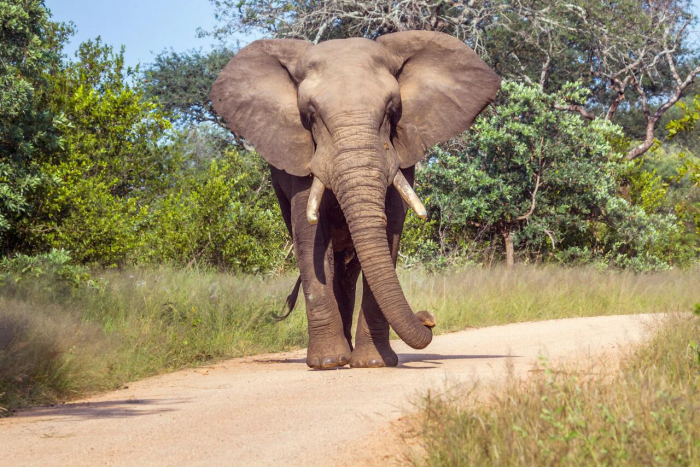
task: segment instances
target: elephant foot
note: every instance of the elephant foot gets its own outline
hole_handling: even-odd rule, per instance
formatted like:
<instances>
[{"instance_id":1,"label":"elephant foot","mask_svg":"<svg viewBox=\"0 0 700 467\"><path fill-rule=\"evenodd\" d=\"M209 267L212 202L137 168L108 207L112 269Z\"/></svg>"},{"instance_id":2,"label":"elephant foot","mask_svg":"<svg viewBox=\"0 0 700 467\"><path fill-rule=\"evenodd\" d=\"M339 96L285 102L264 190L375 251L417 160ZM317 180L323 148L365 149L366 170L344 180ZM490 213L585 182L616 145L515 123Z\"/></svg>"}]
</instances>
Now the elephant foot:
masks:
<instances>
[{"instance_id":1,"label":"elephant foot","mask_svg":"<svg viewBox=\"0 0 700 467\"><path fill-rule=\"evenodd\" d=\"M341 367L348 364L350 361L351 350L345 338L341 337L338 341L332 345L314 344L310 344L307 354L306 364L313 369L331 369Z\"/></svg>"},{"instance_id":2,"label":"elephant foot","mask_svg":"<svg viewBox=\"0 0 700 467\"><path fill-rule=\"evenodd\" d=\"M350 361L350 366L354 368L370 368L393 367L398 365L398 356L391 348L388 342L385 344L378 345L370 344L364 344L358 343L352 353Z\"/></svg>"}]
</instances>

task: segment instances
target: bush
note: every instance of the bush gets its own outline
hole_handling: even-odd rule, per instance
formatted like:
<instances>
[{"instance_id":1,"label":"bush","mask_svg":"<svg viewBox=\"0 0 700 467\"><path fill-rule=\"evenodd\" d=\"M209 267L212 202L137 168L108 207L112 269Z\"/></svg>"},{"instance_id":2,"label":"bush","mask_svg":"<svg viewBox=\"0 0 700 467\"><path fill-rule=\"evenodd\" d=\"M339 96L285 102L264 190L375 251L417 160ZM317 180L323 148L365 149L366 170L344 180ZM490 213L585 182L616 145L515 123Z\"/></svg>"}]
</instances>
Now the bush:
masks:
<instances>
[{"instance_id":1,"label":"bush","mask_svg":"<svg viewBox=\"0 0 700 467\"><path fill-rule=\"evenodd\" d=\"M204 168L182 179L175 190L153 205L144 243L139 253L139 261L158 263L164 262L181 266L211 266L235 272L258 274L280 271L284 261L289 236L283 221L271 184L269 171L265 163L255 154L227 150L223 155L206 163Z\"/></svg>"},{"instance_id":2,"label":"bush","mask_svg":"<svg viewBox=\"0 0 700 467\"><path fill-rule=\"evenodd\" d=\"M567 262L644 271L689 265L697 260L697 252L686 241L684 228L674 211L660 209L666 201L668 186L655 172L642 170L639 163L625 161L619 151L625 139L619 127L601 119L586 123L579 115L556 110L556 105L563 102L584 102L588 93L576 84L566 84L559 92L548 94L535 87L506 81L495 107L481 114L470 132L450 144L432 149L426 162L417 174L418 193L425 201L430 221L426 224L408 222L402 251L407 263L444 262L446 256L453 265L463 260L491 263L495 252L501 258L507 244L512 244L520 260L527 262ZM629 187L630 200L621 195L620 183Z\"/></svg>"},{"instance_id":3,"label":"bush","mask_svg":"<svg viewBox=\"0 0 700 467\"><path fill-rule=\"evenodd\" d=\"M85 266L75 264L68 251L54 249L48 253L31 256L20 254L13 257L6 257L0 260L0 290L4 295L19 296L25 296L29 290L39 284L43 287L43 294L52 291L48 295L55 298L65 295L74 289L82 287L99 289L102 284L93 280Z\"/></svg>"}]
</instances>

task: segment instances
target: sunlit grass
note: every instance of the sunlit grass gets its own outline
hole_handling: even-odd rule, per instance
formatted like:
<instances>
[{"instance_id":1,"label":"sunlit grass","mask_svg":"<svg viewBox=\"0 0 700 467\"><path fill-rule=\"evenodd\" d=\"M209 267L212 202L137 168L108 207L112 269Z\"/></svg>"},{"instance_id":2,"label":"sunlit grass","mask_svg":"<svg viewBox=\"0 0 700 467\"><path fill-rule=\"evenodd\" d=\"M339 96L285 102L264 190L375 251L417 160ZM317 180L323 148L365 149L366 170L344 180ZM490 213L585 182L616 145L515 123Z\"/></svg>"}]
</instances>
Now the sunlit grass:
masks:
<instances>
[{"instance_id":1,"label":"sunlit grass","mask_svg":"<svg viewBox=\"0 0 700 467\"><path fill-rule=\"evenodd\" d=\"M266 279L195 270L163 269L96 272L92 276L105 284L102 289L61 287L38 280L16 287L0 288L0 407L13 408L70 399L93 392L117 388L128 381L226 358L305 347L307 343L306 318L301 295L296 309L287 320L278 323L271 317L282 311L284 302L297 277L291 276ZM448 271L434 275L414 270L401 272L400 277L414 310L428 309L437 315L439 333L473 327L521 321L582 316L687 310L700 287L700 275L695 271L674 271L641 275L580 269L522 267L514 270L473 268L458 272Z\"/></svg>"},{"instance_id":2,"label":"sunlit grass","mask_svg":"<svg viewBox=\"0 0 700 467\"><path fill-rule=\"evenodd\" d=\"M437 466L540 465L700 465L700 317L687 314L674 316L660 328L651 341L623 357L621 368L585 367L563 364L520 380L514 376L485 395L478 396L467 387L455 388L446 395L424 398L418 420L421 454L413 460L413 464Z\"/></svg>"},{"instance_id":3,"label":"sunlit grass","mask_svg":"<svg viewBox=\"0 0 700 467\"><path fill-rule=\"evenodd\" d=\"M643 274L620 271L598 271L592 268L534 267L524 266L513 269L501 268L472 268L457 272L444 272L435 276L406 270L401 274L402 282L409 301L415 310L427 309L436 315L439 333L463 329L468 326L479 327L525 321L592 316L684 311L689 310L698 299L697 292L700 288L700 270L677 270Z\"/></svg>"},{"instance_id":4,"label":"sunlit grass","mask_svg":"<svg viewBox=\"0 0 700 467\"><path fill-rule=\"evenodd\" d=\"M295 279L291 277L269 280L197 271L182 271L163 268L154 270L110 272L94 275L107 283L103 290L68 290L61 294L41 282L0 298L0 395L0 406L13 407L45 403L118 387L125 382L219 359L302 347L306 345L306 321L304 313L297 312L281 323L274 322L272 316L279 313Z\"/></svg>"}]
</instances>

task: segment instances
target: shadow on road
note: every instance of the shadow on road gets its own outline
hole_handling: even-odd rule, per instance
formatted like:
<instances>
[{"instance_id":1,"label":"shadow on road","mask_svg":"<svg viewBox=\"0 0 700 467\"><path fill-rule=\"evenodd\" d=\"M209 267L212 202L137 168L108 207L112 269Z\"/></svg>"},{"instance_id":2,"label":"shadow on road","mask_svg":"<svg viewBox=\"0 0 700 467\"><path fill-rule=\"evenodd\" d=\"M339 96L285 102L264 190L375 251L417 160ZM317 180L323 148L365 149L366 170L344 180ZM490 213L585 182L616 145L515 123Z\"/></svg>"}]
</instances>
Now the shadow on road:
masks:
<instances>
[{"instance_id":1,"label":"shadow on road","mask_svg":"<svg viewBox=\"0 0 700 467\"><path fill-rule=\"evenodd\" d=\"M257 359L253 360L253 363L267 364L280 363L303 363L307 362L305 358L289 358L285 359L275 358L268 359Z\"/></svg>"},{"instance_id":2,"label":"shadow on road","mask_svg":"<svg viewBox=\"0 0 700 467\"><path fill-rule=\"evenodd\" d=\"M111 418L127 418L151 415L173 411L172 405L186 403L189 399L123 399L97 402L69 403L58 406L40 407L18 412L16 418L40 418L52 417L65 418L70 417L85 420ZM156 407L160 405L166 405L170 407Z\"/></svg>"},{"instance_id":3,"label":"shadow on road","mask_svg":"<svg viewBox=\"0 0 700 467\"><path fill-rule=\"evenodd\" d=\"M399 358L399 366L404 363L420 362L425 363L441 364L440 361L449 360L491 359L499 359L511 357L514 358L520 358L520 356L515 355L446 355L430 353L405 353L403 354L398 354ZM284 359L276 358L271 358L267 359L255 359L254 363L268 364L277 363L306 363L306 358L288 358ZM411 367L411 369L416 369L416 367Z\"/></svg>"},{"instance_id":4,"label":"shadow on road","mask_svg":"<svg viewBox=\"0 0 700 467\"><path fill-rule=\"evenodd\" d=\"M408 353L406 354L398 354L399 358L399 368L416 369L423 369L436 368L434 367L407 367L403 365L407 363L424 363L436 365L442 365L441 361L450 360L492 359L515 358L520 358L520 356L514 355L463 355L457 354L447 355L427 353Z\"/></svg>"}]
</instances>

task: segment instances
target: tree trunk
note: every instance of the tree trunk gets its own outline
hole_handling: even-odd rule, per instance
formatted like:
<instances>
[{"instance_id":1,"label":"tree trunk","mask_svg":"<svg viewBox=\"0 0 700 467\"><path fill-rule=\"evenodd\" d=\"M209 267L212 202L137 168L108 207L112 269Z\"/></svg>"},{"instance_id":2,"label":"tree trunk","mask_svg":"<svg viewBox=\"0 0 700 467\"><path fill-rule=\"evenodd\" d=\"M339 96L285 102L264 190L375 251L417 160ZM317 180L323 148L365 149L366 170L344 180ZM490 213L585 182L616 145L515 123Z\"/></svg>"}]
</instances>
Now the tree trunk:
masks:
<instances>
[{"instance_id":1,"label":"tree trunk","mask_svg":"<svg viewBox=\"0 0 700 467\"><path fill-rule=\"evenodd\" d=\"M514 267L514 251L512 233L509 229L503 233L504 243L506 254L506 264L508 268Z\"/></svg>"}]
</instances>

